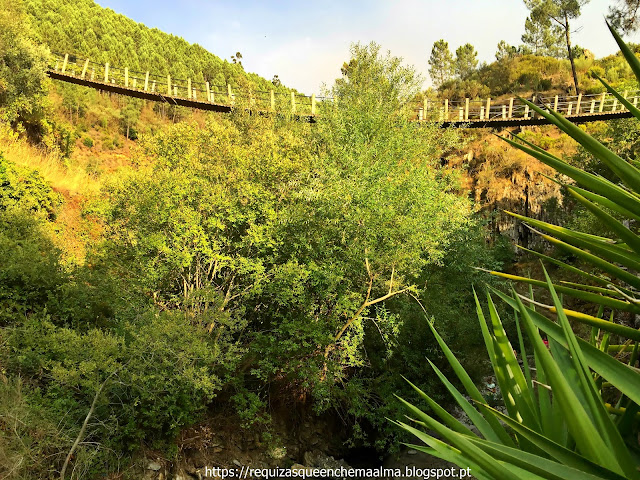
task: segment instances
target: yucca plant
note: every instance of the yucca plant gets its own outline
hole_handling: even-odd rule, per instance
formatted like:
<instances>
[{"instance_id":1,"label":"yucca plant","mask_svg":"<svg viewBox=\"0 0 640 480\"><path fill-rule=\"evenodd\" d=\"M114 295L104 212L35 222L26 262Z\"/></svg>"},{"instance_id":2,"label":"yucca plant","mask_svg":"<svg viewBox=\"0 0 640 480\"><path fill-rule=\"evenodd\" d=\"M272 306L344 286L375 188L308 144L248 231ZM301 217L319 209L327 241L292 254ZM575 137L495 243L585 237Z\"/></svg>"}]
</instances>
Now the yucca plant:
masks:
<instances>
[{"instance_id":1,"label":"yucca plant","mask_svg":"<svg viewBox=\"0 0 640 480\"><path fill-rule=\"evenodd\" d=\"M586 234L518 215L513 215L539 231L546 240L567 250L594 268L592 273L536 252L543 259L586 278L584 283L552 282L544 269L545 280L539 280L493 272L497 275L547 289L552 300L552 305L541 304L513 290L511 296L498 291L492 291L516 311L517 327L519 348L524 360L521 369L489 293L487 297L489 314L487 319L476 296L477 311L488 354L504 401L505 413L490 407L459 362L431 324L431 328L466 393L461 392L430 362L436 373L476 428L472 430L451 415L418 388L413 386L432 409L431 417L405 401L411 413L412 424L397 422L425 443L428 447L413 447L465 467L470 467L474 476L480 479L640 479L640 454L638 432L640 396L640 371L636 367L640 331L614 322L616 312L640 313L640 279L635 272L640 271L640 238L630 226L640 220L640 171L550 108L542 109L528 102L532 109L573 138L612 170L619 182L611 181L574 167L520 137L503 139L575 181L565 187L571 195L615 234L614 238ZM563 308L559 293L599 305L599 314L595 316ZM609 27L636 76L640 82L640 62L615 31ZM592 326L591 342L576 337L571 328L568 318ZM640 111L601 79L604 86L639 120ZM523 335L523 329L533 348L534 368L530 368ZM630 357L625 364L609 355L613 352L630 351ZM556 315L556 323L535 310L537 305ZM610 334L628 339L620 345L609 345ZM601 318L606 308L611 310L610 322ZM542 342L541 331L548 337L549 347ZM604 401L603 395L616 401L614 406Z\"/></svg>"}]
</instances>

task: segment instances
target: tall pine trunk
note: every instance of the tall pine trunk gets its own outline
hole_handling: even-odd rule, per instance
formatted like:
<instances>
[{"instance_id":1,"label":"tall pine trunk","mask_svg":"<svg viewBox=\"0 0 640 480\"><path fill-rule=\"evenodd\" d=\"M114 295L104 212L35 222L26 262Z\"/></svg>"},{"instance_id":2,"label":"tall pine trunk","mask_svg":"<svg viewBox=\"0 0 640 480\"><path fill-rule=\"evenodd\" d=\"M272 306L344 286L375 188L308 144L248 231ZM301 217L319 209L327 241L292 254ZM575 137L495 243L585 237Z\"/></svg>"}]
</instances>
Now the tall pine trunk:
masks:
<instances>
[{"instance_id":1,"label":"tall pine trunk","mask_svg":"<svg viewBox=\"0 0 640 480\"><path fill-rule=\"evenodd\" d=\"M570 35L570 27L568 19L565 13L565 25L564 23L566 40L568 52L568 56L571 66L574 83L575 89L575 94L579 95L579 91L577 74L571 46Z\"/></svg>"}]
</instances>

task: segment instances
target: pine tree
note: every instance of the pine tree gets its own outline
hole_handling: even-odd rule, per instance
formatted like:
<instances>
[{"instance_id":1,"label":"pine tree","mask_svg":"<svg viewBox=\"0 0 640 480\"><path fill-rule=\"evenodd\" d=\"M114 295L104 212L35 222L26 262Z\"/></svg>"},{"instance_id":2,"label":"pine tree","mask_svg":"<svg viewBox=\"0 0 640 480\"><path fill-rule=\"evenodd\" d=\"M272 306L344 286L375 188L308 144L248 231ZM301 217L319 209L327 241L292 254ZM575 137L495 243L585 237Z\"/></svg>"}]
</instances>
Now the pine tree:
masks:
<instances>
[{"instance_id":1,"label":"pine tree","mask_svg":"<svg viewBox=\"0 0 640 480\"><path fill-rule=\"evenodd\" d=\"M575 66L573 51L570 38L571 28L570 22L580 16L581 8L589 2L589 0L524 0L527 7L530 11L530 20L544 27L554 25L560 28L565 38L567 53L567 57L571 64L576 94L578 94L579 90L577 74Z\"/></svg>"},{"instance_id":2,"label":"pine tree","mask_svg":"<svg viewBox=\"0 0 640 480\"><path fill-rule=\"evenodd\" d=\"M453 58L448 43L442 39L440 39L433 44L431 55L428 61L429 67L429 74L435 87L438 88L452 77L453 71Z\"/></svg>"},{"instance_id":3,"label":"pine tree","mask_svg":"<svg viewBox=\"0 0 640 480\"><path fill-rule=\"evenodd\" d=\"M537 22L531 19L531 17L527 17L525 24L525 32L521 38L526 47L530 50L532 54L540 56L557 57L562 57L562 31L559 26L551 24L551 21L543 22Z\"/></svg>"},{"instance_id":4,"label":"pine tree","mask_svg":"<svg viewBox=\"0 0 640 480\"><path fill-rule=\"evenodd\" d=\"M476 70L478 63L476 49L470 44L468 43L456 49L455 72L458 77L463 80L471 76Z\"/></svg>"}]
</instances>

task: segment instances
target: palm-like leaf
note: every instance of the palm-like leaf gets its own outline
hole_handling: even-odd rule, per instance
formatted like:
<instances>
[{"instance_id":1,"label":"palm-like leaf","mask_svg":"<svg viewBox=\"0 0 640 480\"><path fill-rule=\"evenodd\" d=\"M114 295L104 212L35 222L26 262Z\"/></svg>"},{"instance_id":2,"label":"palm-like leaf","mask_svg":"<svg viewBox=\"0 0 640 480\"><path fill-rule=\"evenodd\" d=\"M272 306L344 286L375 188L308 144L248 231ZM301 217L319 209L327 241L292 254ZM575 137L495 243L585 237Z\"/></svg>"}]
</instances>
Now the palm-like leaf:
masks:
<instances>
[{"instance_id":1,"label":"palm-like leaf","mask_svg":"<svg viewBox=\"0 0 640 480\"><path fill-rule=\"evenodd\" d=\"M519 137L503 138L508 144L527 153L576 182L566 186L569 193L615 235L611 238L587 234L511 213L537 231L546 240L570 252L592 268L590 272L535 252L543 260L579 275L586 283L562 282L554 285L545 271L545 280L533 279L497 272L491 274L529 285L530 299L513 291L511 295L495 290L491 291L515 310L519 347L524 359L524 370L520 368L491 297L487 294L489 315L485 316L476 295L477 312L487 351L504 400L506 414L489 407L458 361L431 324L431 329L473 403L469 402L442 373L430 362L437 375L480 432L475 434L429 398L429 403L443 424L406 402L416 425L398 424L432 447L423 450L464 467L471 465L477 478L588 479L640 479L640 452L637 435L640 406L640 371L634 367L640 352L640 331L614 322L614 312L640 312L640 237L631 225L640 220L640 171L558 113L524 101L535 111L573 138L617 175L617 180L611 181L575 167ZM599 305L598 316L563 309L558 293ZM640 62L612 28L613 35L640 82ZM592 327L591 343L576 337L570 327L569 318ZM552 306L533 301L532 286L544 288L551 294ZM604 86L639 119L640 111L602 80ZM603 388L617 389L616 405L603 402ZM533 348L534 369L529 366L523 332L527 335ZM626 364L611 356L628 350L632 355ZM557 323L536 311L536 305L556 315ZM628 338L619 345L609 345L612 334ZM605 307L612 311L610 322L602 318ZM443 440L438 440L418 427L433 430ZM549 338L549 348L541 340L541 331Z\"/></svg>"}]
</instances>

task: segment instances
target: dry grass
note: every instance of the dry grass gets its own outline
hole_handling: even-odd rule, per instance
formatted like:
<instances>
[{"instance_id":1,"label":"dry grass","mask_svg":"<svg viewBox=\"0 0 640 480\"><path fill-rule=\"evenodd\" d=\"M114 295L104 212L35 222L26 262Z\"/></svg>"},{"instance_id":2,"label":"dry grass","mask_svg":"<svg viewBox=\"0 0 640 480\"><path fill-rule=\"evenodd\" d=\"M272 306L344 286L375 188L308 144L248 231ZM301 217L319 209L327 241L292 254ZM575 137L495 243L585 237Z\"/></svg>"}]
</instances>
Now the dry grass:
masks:
<instances>
[{"instance_id":1,"label":"dry grass","mask_svg":"<svg viewBox=\"0 0 640 480\"><path fill-rule=\"evenodd\" d=\"M27 167L38 171L53 188L65 196L71 196L80 195L84 197L89 197L96 194L101 186L99 180L87 174L85 170L78 166L74 167L68 167L63 164L59 154L52 152L47 152L37 147L30 145L25 141L17 138L9 132L4 131L0 133L0 150L7 160L18 165Z\"/></svg>"}]
</instances>

